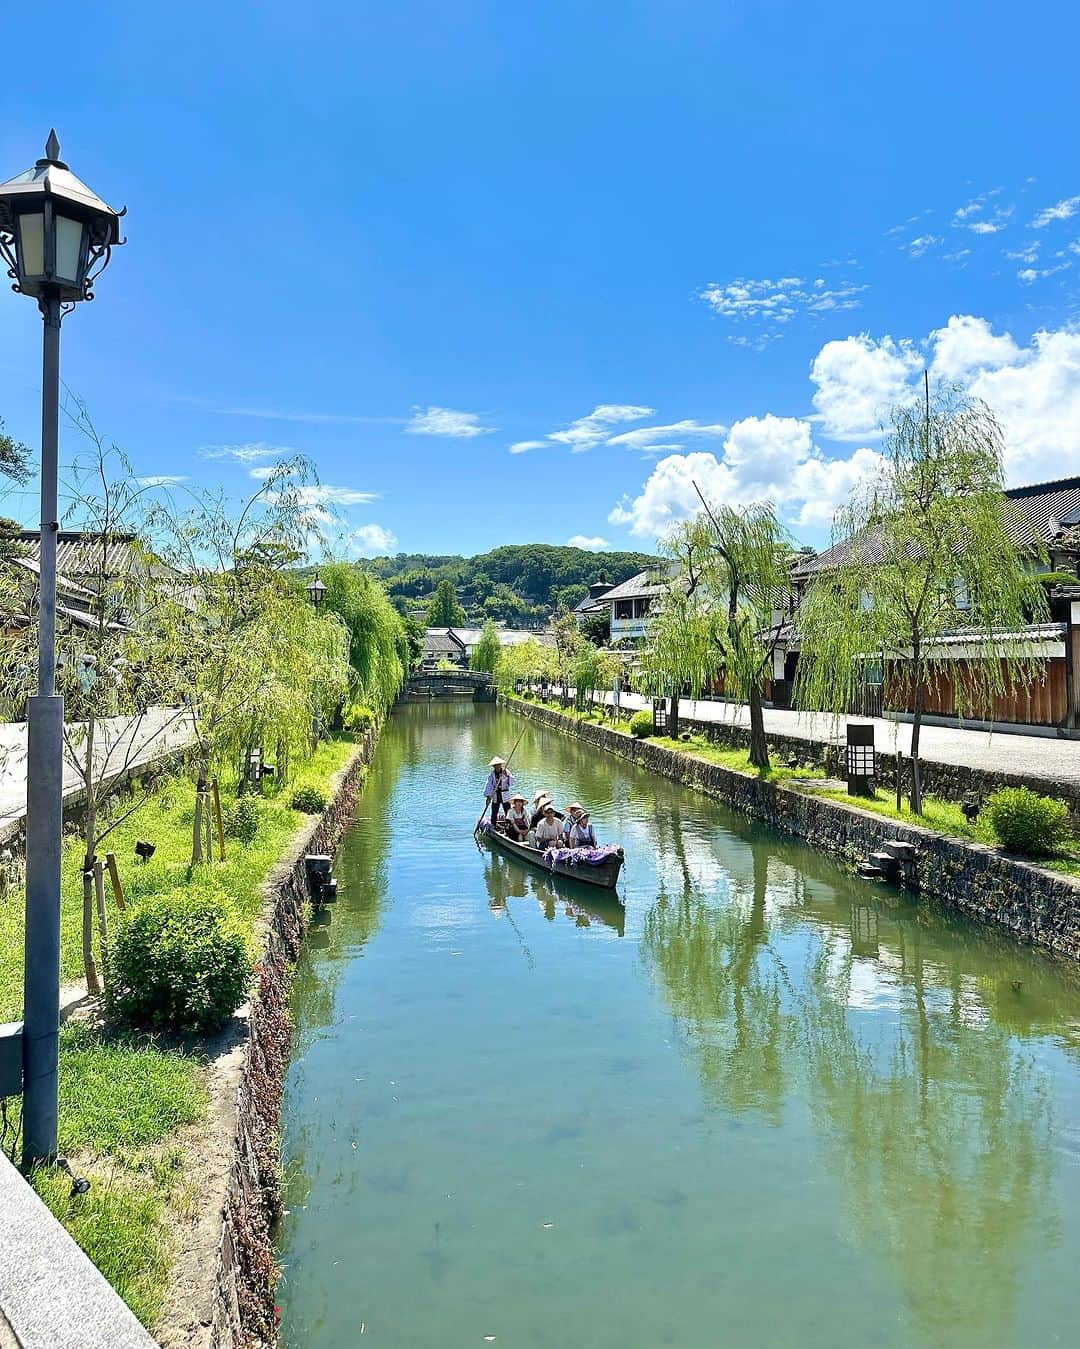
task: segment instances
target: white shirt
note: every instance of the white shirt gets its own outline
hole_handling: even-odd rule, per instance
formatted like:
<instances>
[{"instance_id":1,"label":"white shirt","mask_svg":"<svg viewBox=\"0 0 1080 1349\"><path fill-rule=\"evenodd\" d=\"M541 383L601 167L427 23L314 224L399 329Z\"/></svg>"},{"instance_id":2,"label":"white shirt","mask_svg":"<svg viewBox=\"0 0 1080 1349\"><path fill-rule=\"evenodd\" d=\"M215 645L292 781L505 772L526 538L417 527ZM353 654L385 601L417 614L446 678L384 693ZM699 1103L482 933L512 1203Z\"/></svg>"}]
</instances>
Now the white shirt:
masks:
<instances>
[{"instance_id":1,"label":"white shirt","mask_svg":"<svg viewBox=\"0 0 1080 1349\"><path fill-rule=\"evenodd\" d=\"M535 835L538 843L553 842L559 839L561 832L560 822L556 819L552 819L549 824L546 818L542 818L537 824L535 831Z\"/></svg>"}]
</instances>

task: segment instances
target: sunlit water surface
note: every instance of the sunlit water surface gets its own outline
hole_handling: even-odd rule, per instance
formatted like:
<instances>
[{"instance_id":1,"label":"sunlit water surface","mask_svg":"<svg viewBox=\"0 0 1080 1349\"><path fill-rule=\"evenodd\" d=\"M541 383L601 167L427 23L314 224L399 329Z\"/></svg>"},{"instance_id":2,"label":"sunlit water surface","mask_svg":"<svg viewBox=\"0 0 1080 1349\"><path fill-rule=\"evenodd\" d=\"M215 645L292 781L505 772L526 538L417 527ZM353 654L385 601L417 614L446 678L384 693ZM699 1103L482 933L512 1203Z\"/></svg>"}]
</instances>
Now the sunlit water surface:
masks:
<instances>
[{"instance_id":1,"label":"sunlit water surface","mask_svg":"<svg viewBox=\"0 0 1080 1349\"><path fill-rule=\"evenodd\" d=\"M513 745L521 724L505 712L466 702L400 708L387 726L336 868L342 891L330 918L311 929L295 982L297 1041L283 1108L288 1211L280 1231L282 1342L291 1349L518 1347L755 1346L1035 1346L1078 1343L1080 1308L1080 991L1072 971L987 931L848 877L827 859L740 819L704 798L538 727L528 728L512 764L520 783L590 804L600 837L625 844L624 908L476 849L472 836L487 759Z\"/></svg>"}]
</instances>

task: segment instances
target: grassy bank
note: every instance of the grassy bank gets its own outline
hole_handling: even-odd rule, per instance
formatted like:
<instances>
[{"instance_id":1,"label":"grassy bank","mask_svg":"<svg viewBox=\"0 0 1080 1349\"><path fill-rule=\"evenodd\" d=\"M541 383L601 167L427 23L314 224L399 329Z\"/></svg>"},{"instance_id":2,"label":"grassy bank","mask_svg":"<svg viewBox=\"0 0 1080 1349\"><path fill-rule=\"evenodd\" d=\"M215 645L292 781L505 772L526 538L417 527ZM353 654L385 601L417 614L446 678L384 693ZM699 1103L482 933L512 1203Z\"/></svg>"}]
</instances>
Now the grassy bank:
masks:
<instances>
[{"instance_id":1,"label":"grassy bank","mask_svg":"<svg viewBox=\"0 0 1080 1349\"><path fill-rule=\"evenodd\" d=\"M998 846L998 841L987 824L980 820L969 822L958 804L932 796L923 797L923 815L913 815L905 802L898 810L894 793L879 789L873 797L850 797L846 791L813 787L813 794L949 837L966 839L993 847ZM651 735L649 742L690 757L740 773L783 784L799 790L799 783L825 779L826 774L818 767L791 767L775 764L768 770L759 770L750 765L748 749L722 747L701 734L692 734L685 740ZM612 717L609 710L580 712L572 708L563 708L557 701L544 701L534 696L523 700L578 720L598 725L629 735L629 717ZM1032 859L1045 868L1080 877L1080 842L1074 840L1054 855Z\"/></svg>"},{"instance_id":2,"label":"grassy bank","mask_svg":"<svg viewBox=\"0 0 1080 1349\"><path fill-rule=\"evenodd\" d=\"M143 1322L152 1325L160 1310L167 1285L175 1226L192 1217L191 1157L207 1108L206 1045L194 1040L175 1042L106 1025L72 1022L62 1029L60 1051L60 1152L70 1160L71 1171L92 1181L88 1194L72 1194L71 1176L56 1168L41 1169L32 1177L36 1190ZM260 798L258 831L250 845L226 838L226 861L193 867L189 864L195 795L190 780L170 781L112 833L102 847L116 853L129 906L154 895L204 886L210 877L231 897L249 929L261 909L263 887L273 867L290 849L307 816L288 808L294 790L308 785L326 792L334 775L347 764L355 749L350 736L324 742L278 795ZM22 1001L23 895L14 889L0 903L0 1020L18 1017ZM82 847L77 838L65 842L62 879L62 980L69 984L81 979ZM137 838L155 843L155 854L147 864L135 863L134 845ZM18 1121L18 1102L9 1102L7 1147ZM235 784L223 784L223 807L234 798ZM118 919L106 879L111 922Z\"/></svg>"}]
</instances>

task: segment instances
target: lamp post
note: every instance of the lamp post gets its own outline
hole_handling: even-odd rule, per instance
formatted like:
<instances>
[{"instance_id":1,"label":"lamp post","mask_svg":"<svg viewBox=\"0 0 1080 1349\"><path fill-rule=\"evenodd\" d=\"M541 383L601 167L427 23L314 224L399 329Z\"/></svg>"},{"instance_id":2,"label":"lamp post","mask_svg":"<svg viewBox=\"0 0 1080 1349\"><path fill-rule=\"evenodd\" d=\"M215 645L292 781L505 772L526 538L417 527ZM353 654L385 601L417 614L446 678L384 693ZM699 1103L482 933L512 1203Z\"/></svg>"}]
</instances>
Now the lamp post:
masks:
<instances>
[{"instance_id":1,"label":"lamp post","mask_svg":"<svg viewBox=\"0 0 1080 1349\"><path fill-rule=\"evenodd\" d=\"M327 590L327 587L322 582L317 572L312 581L306 588L306 593L310 602L314 609L318 610L321 606Z\"/></svg>"},{"instance_id":2,"label":"lamp post","mask_svg":"<svg viewBox=\"0 0 1080 1349\"><path fill-rule=\"evenodd\" d=\"M0 185L0 251L15 291L36 299L44 321L43 346L39 583L39 638L37 694L28 700L25 968L23 1048L23 1165L53 1158L57 1150L57 1082L60 946L60 871L62 831L63 699L55 692L56 564L60 328L63 316L80 301L93 299L93 283L110 261L111 249L120 243L120 216L77 178L61 160L56 132L51 130L43 157L31 168Z\"/></svg>"}]
</instances>

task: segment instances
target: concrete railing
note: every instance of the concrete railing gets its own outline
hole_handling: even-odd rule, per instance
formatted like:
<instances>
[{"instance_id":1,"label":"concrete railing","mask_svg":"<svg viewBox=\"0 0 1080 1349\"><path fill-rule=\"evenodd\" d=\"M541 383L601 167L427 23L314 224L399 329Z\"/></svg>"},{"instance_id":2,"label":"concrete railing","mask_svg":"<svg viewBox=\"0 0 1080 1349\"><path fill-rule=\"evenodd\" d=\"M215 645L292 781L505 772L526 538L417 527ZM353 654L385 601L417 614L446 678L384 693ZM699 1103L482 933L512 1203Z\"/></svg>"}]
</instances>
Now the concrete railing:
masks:
<instances>
[{"instance_id":1,"label":"concrete railing","mask_svg":"<svg viewBox=\"0 0 1080 1349\"><path fill-rule=\"evenodd\" d=\"M0 1349L118 1349L155 1349L155 1341L14 1167L0 1153Z\"/></svg>"}]
</instances>

